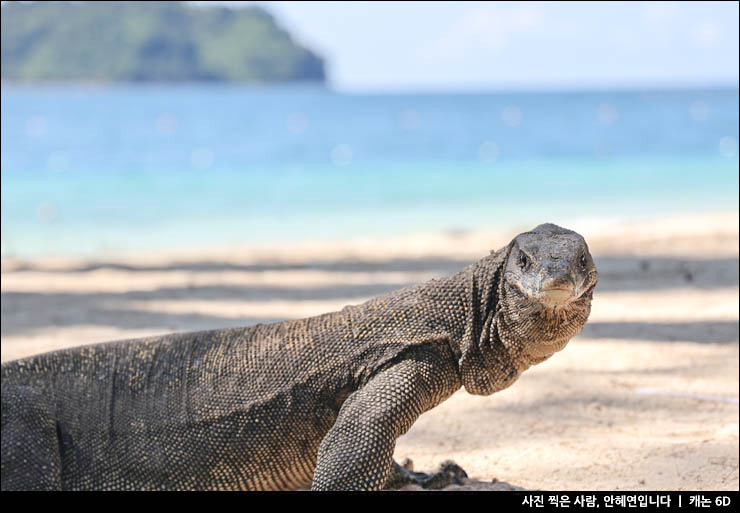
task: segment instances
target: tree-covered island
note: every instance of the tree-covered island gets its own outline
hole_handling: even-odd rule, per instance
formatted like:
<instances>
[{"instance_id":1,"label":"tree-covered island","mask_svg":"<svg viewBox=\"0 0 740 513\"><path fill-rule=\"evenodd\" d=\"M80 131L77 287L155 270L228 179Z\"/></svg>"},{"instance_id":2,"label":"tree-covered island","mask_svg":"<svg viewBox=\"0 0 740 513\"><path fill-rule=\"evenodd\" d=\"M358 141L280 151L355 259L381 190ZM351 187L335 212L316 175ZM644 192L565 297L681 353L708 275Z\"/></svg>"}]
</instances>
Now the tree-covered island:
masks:
<instances>
[{"instance_id":1,"label":"tree-covered island","mask_svg":"<svg viewBox=\"0 0 740 513\"><path fill-rule=\"evenodd\" d=\"M260 7L250 6L236 9L218 5L188 4L180 2L2 2L1 76L4 81L156 81L160 82L191 81L266 82L301 81L323 82L325 78L323 59L295 42L287 32L277 25L273 17Z\"/></svg>"}]
</instances>

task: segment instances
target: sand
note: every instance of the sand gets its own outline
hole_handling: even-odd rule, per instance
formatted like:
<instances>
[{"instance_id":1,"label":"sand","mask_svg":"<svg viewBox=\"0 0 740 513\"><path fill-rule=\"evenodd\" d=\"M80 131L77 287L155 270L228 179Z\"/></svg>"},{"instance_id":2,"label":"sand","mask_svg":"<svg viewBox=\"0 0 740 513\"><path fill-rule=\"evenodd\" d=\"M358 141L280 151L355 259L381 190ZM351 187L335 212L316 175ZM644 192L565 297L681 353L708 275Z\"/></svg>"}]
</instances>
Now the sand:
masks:
<instances>
[{"instance_id":1,"label":"sand","mask_svg":"<svg viewBox=\"0 0 740 513\"><path fill-rule=\"evenodd\" d=\"M471 396L462 391L424 416L397 443L396 458L413 458L417 470L431 469L447 458L465 467L472 479L464 489L607 490L738 490L738 212L646 219L639 222L582 220L567 225L586 236L601 274L588 326L562 352L524 374L513 387L488 397ZM52 258L2 261L2 361L60 348L109 340L173 332L228 327L307 316L334 310L405 285L454 272L505 243L525 227L513 226L510 231L421 235L380 240L359 239L327 243L209 249L177 254L109 255L98 259Z\"/></svg>"}]
</instances>

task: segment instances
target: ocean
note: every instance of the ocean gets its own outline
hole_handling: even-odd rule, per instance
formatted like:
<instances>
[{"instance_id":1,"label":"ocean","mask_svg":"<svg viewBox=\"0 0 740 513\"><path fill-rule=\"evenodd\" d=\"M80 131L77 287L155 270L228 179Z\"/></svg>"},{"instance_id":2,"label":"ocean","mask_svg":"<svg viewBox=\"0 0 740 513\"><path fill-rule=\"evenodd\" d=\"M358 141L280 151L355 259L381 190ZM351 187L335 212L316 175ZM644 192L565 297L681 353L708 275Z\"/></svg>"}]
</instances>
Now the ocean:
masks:
<instances>
[{"instance_id":1,"label":"ocean","mask_svg":"<svg viewBox=\"0 0 740 513\"><path fill-rule=\"evenodd\" d=\"M343 94L318 86L175 85L31 86L3 84L1 99L1 256L27 258L45 255L96 256L106 253L187 250L255 244L501 228L596 218L635 218L738 208L738 89L535 93L361 95Z\"/></svg>"}]
</instances>

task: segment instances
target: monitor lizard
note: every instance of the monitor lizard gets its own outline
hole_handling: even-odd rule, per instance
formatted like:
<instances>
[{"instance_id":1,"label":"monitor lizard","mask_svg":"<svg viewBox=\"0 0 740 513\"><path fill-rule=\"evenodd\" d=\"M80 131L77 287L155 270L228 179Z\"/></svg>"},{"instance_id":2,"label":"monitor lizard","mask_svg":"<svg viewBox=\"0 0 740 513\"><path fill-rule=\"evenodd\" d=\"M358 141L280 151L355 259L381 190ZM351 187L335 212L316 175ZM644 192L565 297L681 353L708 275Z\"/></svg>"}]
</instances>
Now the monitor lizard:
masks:
<instances>
[{"instance_id":1,"label":"monitor lizard","mask_svg":"<svg viewBox=\"0 0 740 513\"><path fill-rule=\"evenodd\" d=\"M549 358L584 328L598 274L584 238L577 233L546 223L514 238L508 245L451 276L400 289L358 305L310 318L241 328L168 335L70 348L2 364L2 489L146 489L283 490L307 488L318 490L375 490L411 482L441 487L444 479L415 472L392 461L396 438L407 431L420 415L445 400L461 387L471 394L488 395L510 386L526 369ZM457 481L466 473L451 462L442 468L443 474Z\"/></svg>"}]
</instances>

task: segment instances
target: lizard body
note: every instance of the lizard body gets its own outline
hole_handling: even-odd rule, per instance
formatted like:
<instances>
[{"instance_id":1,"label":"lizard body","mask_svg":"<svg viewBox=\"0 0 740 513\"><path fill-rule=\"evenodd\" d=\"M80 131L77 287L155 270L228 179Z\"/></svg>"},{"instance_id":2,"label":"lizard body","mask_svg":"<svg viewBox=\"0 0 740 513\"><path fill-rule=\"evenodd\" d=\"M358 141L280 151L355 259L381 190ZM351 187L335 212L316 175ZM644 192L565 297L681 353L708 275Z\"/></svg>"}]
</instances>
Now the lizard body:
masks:
<instances>
[{"instance_id":1,"label":"lizard body","mask_svg":"<svg viewBox=\"0 0 740 513\"><path fill-rule=\"evenodd\" d=\"M382 489L392 471L400 468L391 460L396 439L410 428L417 418L464 386L469 393L487 395L511 385L523 371L559 350L582 329L588 316L597 273L582 236L550 224L518 236L507 246L454 275L401 289L363 303L311 318L249 327L170 335L67 349L2 364L2 489L151 489L284 490L311 487L315 489Z\"/></svg>"}]
</instances>

